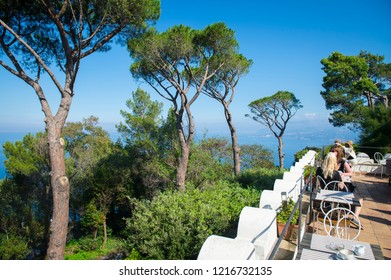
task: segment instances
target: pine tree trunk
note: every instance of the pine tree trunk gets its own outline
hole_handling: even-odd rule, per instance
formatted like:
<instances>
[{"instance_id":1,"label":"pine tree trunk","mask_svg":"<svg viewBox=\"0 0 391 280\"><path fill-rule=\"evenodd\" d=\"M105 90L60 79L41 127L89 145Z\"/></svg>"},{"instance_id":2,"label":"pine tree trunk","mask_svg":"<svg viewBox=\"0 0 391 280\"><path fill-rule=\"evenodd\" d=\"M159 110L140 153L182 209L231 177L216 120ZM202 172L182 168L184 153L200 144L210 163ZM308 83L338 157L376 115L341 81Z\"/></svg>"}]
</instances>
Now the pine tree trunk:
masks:
<instances>
[{"instance_id":1,"label":"pine tree trunk","mask_svg":"<svg viewBox=\"0 0 391 280\"><path fill-rule=\"evenodd\" d=\"M181 155L179 158L179 162L177 170L177 175L176 182L178 190L183 191L185 191L185 185L187 169L188 165L190 148L189 147L185 142L181 141Z\"/></svg>"},{"instance_id":2,"label":"pine tree trunk","mask_svg":"<svg viewBox=\"0 0 391 280\"><path fill-rule=\"evenodd\" d=\"M104 237L103 244L103 248L105 248L107 243L107 227L106 218L106 214L103 219L103 225Z\"/></svg>"},{"instance_id":3,"label":"pine tree trunk","mask_svg":"<svg viewBox=\"0 0 391 280\"><path fill-rule=\"evenodd\" d=\"M230 130L231 136L231 142L233 155L234 173L235 176L239 175L241 167L240 158L240 147L238 143L238 140L236 130L233 123L232 118L231 112L229 110L227 104L224 104L225 118L226 116L227 123Z\"/></svg>"},{"instance_id":4,"label":"pine tree trunk","mask_svg":"<svg viewBox=\"0 0 391 280\"><path fill-rule=\"evenodd\" d=\"M70 193L69 181L66 175L64 156L64 142L61 138L61 128L57 127L56 122L53 120L47 122L46 128L48 133L49 154L51 169L51 181L53 200L53 210L50 228L50 235L47 253L47 259L54 260L63 259L64 257L66 241L68 225L69 205L69 191Z\"/></svg>"},{"instance_id":5,"label":"pine tree trunk","mask_svg":"<svg viewBox=\"0 0 391 280\"><path fill-rule=\"evenodd\" d=\"M190 109L190 105L188 104L176 114L176 123L181 149L181 154L179 160L177 171L177 175L176 182L178 190L185 191L186 187L185 188L186 177L189 159L190 153L190 147L192 142L194 138L195 128L194 122L192 117ZM187 129L187 134L184 132L185 128L183 124L183 117L186 116L188 124ZM186 114L183 113L186 112Z\"/></svg>"},{"instance_id":6,"label":"pine tree trunk","mask_svg":"<svg viewBox=\"0 0 391 280\"><path fill-rule=\"evenodd\" d=\"M278 144L279 142L278 148L279 162L280 170L282 171L284 168L284 159L283 148L283 144L282 137L278 137Z\"/></svg>"}]
</instances>

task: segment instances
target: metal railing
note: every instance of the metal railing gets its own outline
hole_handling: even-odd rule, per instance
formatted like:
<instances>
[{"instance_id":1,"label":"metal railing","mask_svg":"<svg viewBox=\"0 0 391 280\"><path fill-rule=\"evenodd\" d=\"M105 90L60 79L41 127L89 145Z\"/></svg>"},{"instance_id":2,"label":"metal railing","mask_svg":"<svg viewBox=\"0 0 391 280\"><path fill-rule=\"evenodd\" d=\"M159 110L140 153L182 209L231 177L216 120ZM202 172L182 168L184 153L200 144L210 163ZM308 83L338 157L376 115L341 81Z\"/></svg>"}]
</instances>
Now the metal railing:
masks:
<instances>
[{"instance_id":1,"label":"metal railing","mask_svg":"<svg viewBox=\"0 0 391 280\"><path fill-rule=\"evenodd\" d=\"M312 183L312 179L314 175L313 169L309 176L309 185L303 184L304 180L304 175L303 173L297 181L298 183L300 180L300 193L294 207L292 212L289 217L286 224L274 246L268 258L268 260L274 260L275 256L277 252L280 248L281 243L284 238L284 236L287 231L293 217L297 209L298 209L299 213L298 220L298 227L297 242L296 249L294 254L294 258L295 257L297 250L297 249L300 245L300 244L302 237L302 220L303 210L302 203L304 192L305 192L307 187L312 191L313 188Z\"/></svg>"}]
</instances>

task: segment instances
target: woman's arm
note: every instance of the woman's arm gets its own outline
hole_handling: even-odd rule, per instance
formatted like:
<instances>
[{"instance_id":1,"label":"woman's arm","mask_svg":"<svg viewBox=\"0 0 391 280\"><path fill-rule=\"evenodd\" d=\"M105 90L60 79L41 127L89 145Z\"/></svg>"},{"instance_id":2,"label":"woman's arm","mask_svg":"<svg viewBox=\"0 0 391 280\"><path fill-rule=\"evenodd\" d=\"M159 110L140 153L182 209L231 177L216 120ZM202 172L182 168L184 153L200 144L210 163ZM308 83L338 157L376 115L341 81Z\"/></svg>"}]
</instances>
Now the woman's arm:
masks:
<instances>
[{"instance_id":1,"label":"woman's arm","mask_svg":"<svg viewBox=\"0 0 391 280\"><path fill-rule=\"evenodd\" d=\"M343 177L346 176L353 176L353 172L350 166L346 160L344 163L344 171L343 175L342 173Z\"/></svg>"}]
</instances>

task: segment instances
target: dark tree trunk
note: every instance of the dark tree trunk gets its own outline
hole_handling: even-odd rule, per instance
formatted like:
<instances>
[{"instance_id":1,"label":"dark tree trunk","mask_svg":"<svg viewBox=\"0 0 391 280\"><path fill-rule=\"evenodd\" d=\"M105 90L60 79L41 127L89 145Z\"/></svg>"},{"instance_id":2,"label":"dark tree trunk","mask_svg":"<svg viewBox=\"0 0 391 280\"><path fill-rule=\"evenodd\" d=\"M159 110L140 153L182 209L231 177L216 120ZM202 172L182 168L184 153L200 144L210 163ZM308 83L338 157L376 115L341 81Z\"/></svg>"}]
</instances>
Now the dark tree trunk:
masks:
<instances>
[{"instance_id":1,"label":"dark tree trunk","mask_svg":"<svg viewBox=\"0 0 391 280\"><path fill-rule=\"evenodd\" d=\"M176 115L177 127L180 145L181 147L181 153L178 164L176 182L178 190L185 191L186 176L188 165L190 153L190 146L193 140L195 127L194 123L189 106L185 106L187 121L188 121L187 134L184 131L185 128L183 124L184 111L182 110Z\"/></svg>"},{"instance_id":2,"label":"dark tree trunk","mask_svg":"<svg viewBox=\"0 0 391 280\"><path fill-rule=\"evenodd\" d=\"M185 191L185 186L186 176L189 158L189 147L184 143L185 144L181 144L181 155L179 158L179 162L177 170L177 175L176 182L178 190L183 191Z\"/></svg>"},{"instance_id":3,"label":"dark tree trunk","mask_svg":"<svg viewBox=\"0 0 391 280\"><path fill-rule=\"evenodd\" d=\"M284 160L283 147L283 143L281 135L279 138L278 136L278 143L279 143L278 148L279 164L281 172L284 168Z\"/></svg>"},{"instance_id":4,"label":"dark tree trunk","mask_svg":"<svg viewBox=\"0 0 391 280\"><path fill-rule=\"evenodd\" d=\"M103 227L104 237L103 244L103 248L105 248L107 243L107 227L106 214L103 219Z\"/></svg>"},{"instance_id":5,"label":"dark tree trunk","mask_svg":"<svg viewBox=\"0 0 391 280\"><path fill-rule=\"evenodd\" d=\"M227 105L225 104L224 103L224 108L226 120L231 134L231 142L233 155L234 173L235 176L239 175L241 167L240 158L240 148L238 142L237 134L232 120L232 116L230 111Z\"/></svg>"}]
</instances>

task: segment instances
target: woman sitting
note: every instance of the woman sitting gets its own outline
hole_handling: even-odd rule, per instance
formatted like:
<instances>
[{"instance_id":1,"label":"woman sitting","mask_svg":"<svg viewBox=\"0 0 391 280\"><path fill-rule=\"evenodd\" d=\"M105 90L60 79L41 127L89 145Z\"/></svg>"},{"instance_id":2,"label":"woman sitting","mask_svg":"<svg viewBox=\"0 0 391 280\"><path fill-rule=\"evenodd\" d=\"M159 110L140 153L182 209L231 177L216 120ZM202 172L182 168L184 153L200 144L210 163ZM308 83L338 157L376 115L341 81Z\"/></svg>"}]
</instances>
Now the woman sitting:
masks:
<instances>
[{"instance_id":1,"label":"woman sitting","mask_svg":"<svg viewBox=\"0 0 391 280\"><path fill-rule=\"evenodd\" d=\"M342 178L340 172L337 171L337 158L335 153L331 152L326 155L326 156L321 167L318 167L316 171L316 175L321 177L324 180L320 182L320 188L324 189L325 186L324 183L328 183L332 181L341 181L342 183Z\"/></svg>"},{"instance_id":2,"label":"woman sitting","mask_svg":"<svg viewBox=\"0 0 391 280\"><path fill-rule=\"evenodd\" d=\"M334 153L337 159L337 167L338 171L341 175L342 180L343 180L345 176L353 176L353 172L349 164L343 157L344 151L343 153L343 148L340 146L334 146L333 150L332 148L332 153ZM356 187L350 182L351 183L345 183L348 188L350 192L354 192L355 193L355 197L359 200L360 204L363 205L363 200L359 195L357 192L355 192ZM361 206L355 206L354 209L355 214L359 217L361 210ZM358 226L358 222L353 219L350 219L352 223ZM363 227L361 223L361 228L363 231Z\"/></svg>"}]
</instances>

